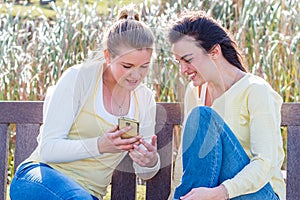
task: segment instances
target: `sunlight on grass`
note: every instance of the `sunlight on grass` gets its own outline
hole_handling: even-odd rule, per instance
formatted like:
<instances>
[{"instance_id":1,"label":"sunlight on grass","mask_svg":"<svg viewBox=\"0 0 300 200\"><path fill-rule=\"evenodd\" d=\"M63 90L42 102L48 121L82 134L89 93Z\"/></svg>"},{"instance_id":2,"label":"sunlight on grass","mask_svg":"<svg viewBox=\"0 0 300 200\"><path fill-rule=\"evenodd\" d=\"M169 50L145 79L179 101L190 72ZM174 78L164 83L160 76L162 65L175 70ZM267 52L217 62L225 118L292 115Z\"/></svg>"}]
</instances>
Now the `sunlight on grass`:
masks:
<instances>
[{"instance_id":1,"label":"sunlight on grass","mask_svg":"<svg viewBox=\"0 0 300 200\"><path fill-rule=\"evenodd\" d=\"M42 14L48 17L49 18L55 19L56 15L56 13L52 8L50 4L42 5L40 5L40 1L38 0L30 0L31 3L26 5L19 5L11 3L13 1L7 1L9 6L13 8L11 13L14 17L15 16L21 13L25 15L26 16L29 12L32 17L36 17L41 15ZM114 0L109 1L103 0L85 0L87 1L81 0L80 2L81 6L87 5L91 5L95 6L96 4L96 9L99 14L104 14L108 13L108 8L115 7L119 7L132 3L138 4L145 1L139 0L126 0L122 1ZM71 5L79 1L57 0L56 0L55 4L59 7L64 7L66 3ZM4 3L0 3L0 13L7 13L8 9Z\"/></svg>"},{"instance_id":2,"label":"sunlight on grass","mask_svg":"<svg viewBox=\"0 0 300 200\"><path fill-rule=\"evenodd\" d=\"M137 193L136 200L145 200L146 188L146 186L144 185L137 185ZM111 188L111 186L109 186L107 190L107 193L103 200L110 200Z\"/></svg>"}]
</instances>

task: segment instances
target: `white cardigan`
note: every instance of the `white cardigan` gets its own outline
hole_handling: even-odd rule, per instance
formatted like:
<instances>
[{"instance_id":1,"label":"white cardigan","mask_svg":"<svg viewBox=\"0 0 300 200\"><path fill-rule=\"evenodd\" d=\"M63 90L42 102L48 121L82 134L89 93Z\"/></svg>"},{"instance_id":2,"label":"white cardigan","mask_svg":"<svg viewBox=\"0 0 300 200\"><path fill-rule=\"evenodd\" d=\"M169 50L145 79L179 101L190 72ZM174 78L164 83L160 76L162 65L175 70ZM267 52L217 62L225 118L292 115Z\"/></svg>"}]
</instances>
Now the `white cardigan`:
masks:
<instances>
[{"instance_id":1,"label":"white cardigan","mask_svg":"<svg viewBox=\"0 0 300 200\"><path fill-rule=\"evenodd\" d=\"M62 162L71 162L77 160L98 156L100 155L97 143L98 137L79 140L71 140L67 139L70 129L87 99L92 93L97 80L97 75L103 71L102 62L96 61L91 61L84 64L74 66L67 69L57 83L57 84L47 91L44 106L43 117L44 123L41 127L40 134L38 138L38 146L35 152L25 161L38 160L42 162L51 162L55 163ZM141 85L136 88L137 98L140 103L139 103L141 126L142 127L143 122L147 122L147 132L153 134L154 134L156 107L155 101L152 92L143 85ZM152 168L142 167L134 163L133 165L137 174L144 179L152 178L160 168L160 161L157 165Z\"/></svg>"}]
</instances>

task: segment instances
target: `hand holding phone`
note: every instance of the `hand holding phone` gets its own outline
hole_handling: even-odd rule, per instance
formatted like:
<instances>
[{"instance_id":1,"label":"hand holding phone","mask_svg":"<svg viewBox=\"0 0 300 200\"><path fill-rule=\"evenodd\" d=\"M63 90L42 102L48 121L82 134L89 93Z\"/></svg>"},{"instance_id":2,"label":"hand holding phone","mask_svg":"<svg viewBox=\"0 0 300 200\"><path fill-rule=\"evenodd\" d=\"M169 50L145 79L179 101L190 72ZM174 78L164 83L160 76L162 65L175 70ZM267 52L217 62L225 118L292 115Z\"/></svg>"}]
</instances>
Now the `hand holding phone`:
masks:
<instances>
[{"instance_id":1,"label":"hand holding phone","mask_svg":"<svg viewBox=\"0 0 300 200\"><path fill-rule=\"evenodd\" d=\"M125 139L130 138L136 136L138 136L139 132L139 121L138 121L134 119L124 117L120 117L119 119L118 117L118 123L119 129L122 129L128 126L132 126L130 127L133 128L121 135L122 140L123 139Z\"/></svg>"}]
</instances>

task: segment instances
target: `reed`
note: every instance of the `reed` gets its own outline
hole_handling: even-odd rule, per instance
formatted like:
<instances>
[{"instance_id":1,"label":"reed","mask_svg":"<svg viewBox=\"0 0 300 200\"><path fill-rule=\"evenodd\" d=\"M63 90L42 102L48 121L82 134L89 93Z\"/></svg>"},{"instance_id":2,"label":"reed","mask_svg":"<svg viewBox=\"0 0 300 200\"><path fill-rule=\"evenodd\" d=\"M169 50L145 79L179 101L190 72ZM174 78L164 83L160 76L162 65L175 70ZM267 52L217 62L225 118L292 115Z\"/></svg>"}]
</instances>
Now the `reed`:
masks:
<instances>
[{"instance_id":1,"label":"reed","mask_svg":"<svg viewBox=\"0 0 300 200\"><path fill-rule=\"evenodd\" d=\"M229 0L221 1L192 1L188 3L178 1L166 2L162 5L154 2L148 3L141 3L143 17L151 27L156 37L156 56L150 73L145 82L156 92L157 101L182 101L185 86L187 82L179 73L179 67L174 61L165 33L171 19L176 19L178 13L188 9L193 10L203 9L210 13L229 29L245 54L247 64L251 72L264 78L281 94L285 101L299 101L299 65L300 51L299 42L300 38L299 27L299 18L300 8L296 0L285 1L281 0L273 1L254 1L246 0L242 2ZM56 83L62 72L72 65L80 63L87 58L89 51L96 49L101 42L101 37L106 27L117 14L117 7L112 5L108 10L108 14L99 14L97 6L88 4L82 7L79 3L70 4L66 0L63 6L53 6L53 10L56 14L55 20L49 20L40 9L36 8L12 16L13 6L10 4L5 4L7 12L0 15L1 44L0 57L0 99L11 100L43 100L47 87ZM40 13L39 17L36 17L36 12Z\"/></svg>"}]
</instances>

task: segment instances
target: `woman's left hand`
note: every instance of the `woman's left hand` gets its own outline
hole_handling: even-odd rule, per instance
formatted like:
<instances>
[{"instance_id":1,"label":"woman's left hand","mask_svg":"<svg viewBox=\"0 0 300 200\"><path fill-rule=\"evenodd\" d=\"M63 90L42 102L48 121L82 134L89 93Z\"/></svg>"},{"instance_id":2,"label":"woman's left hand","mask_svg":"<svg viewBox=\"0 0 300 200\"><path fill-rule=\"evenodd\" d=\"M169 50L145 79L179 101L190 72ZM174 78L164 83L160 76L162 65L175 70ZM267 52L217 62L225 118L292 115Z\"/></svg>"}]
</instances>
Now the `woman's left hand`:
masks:
<instances>
[{"instance_id":1,"label":"woman's left hand","mask_svg":"<svg viewBox=\"0 0 300 200\"><path fill-rule=\"evenodd\" d=\"M223 190L221 185L213 188L209 188L205 187L193 188L189 193L179 198L182 200L220 200L226 199L226 194L224 188Z\"/></svg>"},{"instance_id":2,"label":"woman's left hand","mask_svg":"<svg viewBox=\"0 0 300 200\"><path fill-rule=\"evenodd\" d=\"M129 150L129 154L133 161L137 163L139 165L143 167L153 167L157 164L158 160L157 151L157 137L155 134L151 139L151 143L146 142L142 137L140 140L140 144L138 145L136 144L134 144L134 149ZM142 145L146 148L141 147L140 145Z\"/></svg>"}]
</instances>

